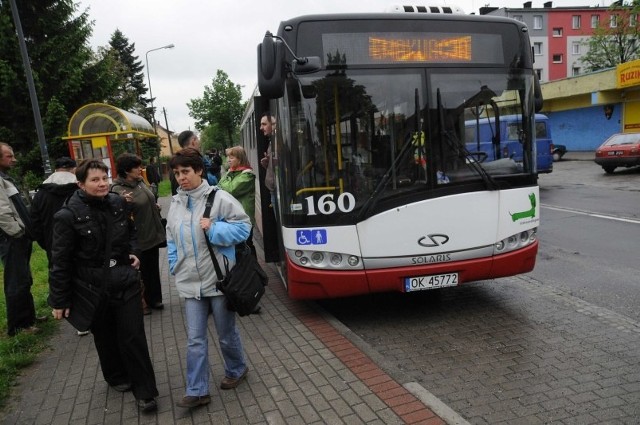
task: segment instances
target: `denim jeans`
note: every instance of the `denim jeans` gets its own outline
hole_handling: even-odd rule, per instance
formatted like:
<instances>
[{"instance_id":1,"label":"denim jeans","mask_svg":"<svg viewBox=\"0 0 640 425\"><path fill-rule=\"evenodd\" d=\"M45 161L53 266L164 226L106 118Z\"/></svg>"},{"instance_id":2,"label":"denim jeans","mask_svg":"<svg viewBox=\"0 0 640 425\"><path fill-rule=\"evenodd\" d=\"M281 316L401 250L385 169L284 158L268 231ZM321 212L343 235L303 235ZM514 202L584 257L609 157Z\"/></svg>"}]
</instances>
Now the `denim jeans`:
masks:
<instances>
[{"instance_id":1,"label":"denim jeans","mask_svg":"<svg viewBox=\"0 0 640 425\"><path fill-rule=\"evenodd\" d=\"M245 373L246 366L242 344L239 332L236 326L236 313L228 310L226 306L226 298L222 295L212 297L204 297L200 299L192 298L185 299L185 312L188 336L187 353L187 375L186 396L201 396L209 394L209 366L207 329L209 312L212 312L224 363L225 377L236 378Z\"/></svg>"}]
</instances>

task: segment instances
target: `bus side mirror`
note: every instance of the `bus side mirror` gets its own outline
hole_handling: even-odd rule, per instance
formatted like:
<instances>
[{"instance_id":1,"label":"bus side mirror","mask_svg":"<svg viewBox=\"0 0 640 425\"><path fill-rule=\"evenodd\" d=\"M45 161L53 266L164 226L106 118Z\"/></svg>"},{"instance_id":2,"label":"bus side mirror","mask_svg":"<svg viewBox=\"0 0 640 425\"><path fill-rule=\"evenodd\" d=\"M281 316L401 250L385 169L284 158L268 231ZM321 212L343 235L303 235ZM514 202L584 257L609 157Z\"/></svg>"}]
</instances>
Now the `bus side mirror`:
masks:
<instances>
[{"instance_id":1,"label":"bus side mirror","mask_svg":"<svg viewBox=\"0 0 640 425\"><path fill-rule=\"evenodd\" d=\"M538 74L534 73L534 109L536 113L540 112L542 110L543 106L543 98L539 80L537 75Z\"/></svg>"},{"instance_id":2,"label":"bus side mirror","mask_svg":"<svg viewBox=\"0 0 640 425\"><path fill-rule=\"evenodd\" d=\"M271 37L271 33L267 32L262 43L258 45L257 51L258 61L258 85L261 95L266 98L273 99L282 97L284 93L283 56L282 43Z\"/></svg>"}]
</instances>

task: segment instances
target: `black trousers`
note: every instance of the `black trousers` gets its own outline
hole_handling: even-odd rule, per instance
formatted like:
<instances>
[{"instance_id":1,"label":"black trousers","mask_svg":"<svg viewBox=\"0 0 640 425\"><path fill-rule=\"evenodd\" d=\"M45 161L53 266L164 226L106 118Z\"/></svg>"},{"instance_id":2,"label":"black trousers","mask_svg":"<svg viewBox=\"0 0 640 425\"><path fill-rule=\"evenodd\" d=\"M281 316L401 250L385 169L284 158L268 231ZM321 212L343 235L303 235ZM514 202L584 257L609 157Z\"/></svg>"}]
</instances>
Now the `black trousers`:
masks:
<instances>
[{"instance_id":1,"label":"black trousers","mask_svg":"<svg viewBox=\"0 0 640 425\"><path fill-rule=\"evenodd\" d=\"M144 299L149 307L153 306L153 304L162 302L161 281L159 270L159 249L156 245L156 247L141 252L140 265L140 270L143 283L145 288L144 295Z\"/></svg>"},{"instance_id":2,"label":"black trousers","mask_svg":"<svg viewBox=\"0 0 640 425\"><path fill-rule=\"evenodd\" d=\"M19 330L31 327L35 322L35 308L31 289L33 282L30 267L30 261L32 249L32 242L28 237L12 238L5 235L0 235L0 257L4 266L4 289L7 317L7 331L10 336L15 335Z\"/></svg>"},{"instance_id":3,"label":"black trousers","mask_svg":"<svg viewBox=\"0 0 640 425\"><path fill-rule=\"evenodd\" d=\"M140 300L140 290L137 286L115 296L111 295L94 321L91 329L98 354L104 378L110 386L131 382L134 397L139 400L150 399L158 395L153 367L150 359L144 326L142 307Z\"/></svg>"}]
</instances>

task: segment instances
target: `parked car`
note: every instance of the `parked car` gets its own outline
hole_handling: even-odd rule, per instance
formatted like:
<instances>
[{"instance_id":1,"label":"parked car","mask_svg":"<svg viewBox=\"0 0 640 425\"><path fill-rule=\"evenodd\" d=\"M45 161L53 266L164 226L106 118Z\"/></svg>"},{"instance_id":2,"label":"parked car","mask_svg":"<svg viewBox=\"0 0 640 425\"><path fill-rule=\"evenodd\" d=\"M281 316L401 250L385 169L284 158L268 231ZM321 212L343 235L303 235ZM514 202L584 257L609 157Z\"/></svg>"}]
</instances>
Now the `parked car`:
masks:
<instances>
[{"instance_id":1,"label":"parked car","mask_svg":"<svg viewBox=\"0 0 640 425\"><path fill-rule=\"evenodd\" d=\"M603 168L606 173L610 174L614 172L615 168L620 167L630 167L640 165L640 133L619 133L611 136L596 150L595 157L595 162Z\"/></svg>"},{"instance_id":2,"label":"parked car","mask_svg":"<svg viewBox=\"0 0 640 425\"><path fill-rule=\"evenodd\" d=\"M565 145L556 144L552 144L551 147L551 151L553 156L553 160L556 161L560 161L567 151L567 149Z\"/></svg>"}]
</instances>

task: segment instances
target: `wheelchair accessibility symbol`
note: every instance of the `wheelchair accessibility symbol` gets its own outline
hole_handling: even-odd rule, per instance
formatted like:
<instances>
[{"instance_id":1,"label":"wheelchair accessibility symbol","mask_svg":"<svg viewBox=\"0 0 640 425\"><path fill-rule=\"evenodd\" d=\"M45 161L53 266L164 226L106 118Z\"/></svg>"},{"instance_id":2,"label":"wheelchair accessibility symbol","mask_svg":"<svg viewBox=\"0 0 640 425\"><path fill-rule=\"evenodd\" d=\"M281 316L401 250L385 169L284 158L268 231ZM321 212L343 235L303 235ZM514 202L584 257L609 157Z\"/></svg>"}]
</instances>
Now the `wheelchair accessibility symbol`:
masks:
<instances>
[{"instance_id":1,"label":"wheelchair accessibility symbol","mask_svg":"<svg viewBox=\"0 0 640 425\"><path fill-rule=\"evenodd\" d=\"M296 235L297 245L321 245L327 243L327 236L326 229L307 229L305 230L297 230Z\"/></svg>"}]
</instances>

